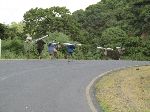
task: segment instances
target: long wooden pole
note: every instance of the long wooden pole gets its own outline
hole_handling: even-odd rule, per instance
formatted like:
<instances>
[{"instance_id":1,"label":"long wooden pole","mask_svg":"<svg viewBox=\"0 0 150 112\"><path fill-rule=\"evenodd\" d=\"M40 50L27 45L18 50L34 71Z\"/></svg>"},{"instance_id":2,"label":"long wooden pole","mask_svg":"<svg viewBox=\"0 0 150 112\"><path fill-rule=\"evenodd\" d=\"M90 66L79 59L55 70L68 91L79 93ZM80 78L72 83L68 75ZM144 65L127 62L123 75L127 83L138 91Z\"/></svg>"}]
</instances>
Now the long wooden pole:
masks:
<instances>
[{"instance_id":1,"label":"long wooden pole","mask_svg":"<svg viewBox=\"0 0 150 112\"><path fill-rule=\"evenodd\" d=\"M45 36L44 36L35 40L36 41L43 39L49 36L47 35Z\"/></svg>"}]
</instances>

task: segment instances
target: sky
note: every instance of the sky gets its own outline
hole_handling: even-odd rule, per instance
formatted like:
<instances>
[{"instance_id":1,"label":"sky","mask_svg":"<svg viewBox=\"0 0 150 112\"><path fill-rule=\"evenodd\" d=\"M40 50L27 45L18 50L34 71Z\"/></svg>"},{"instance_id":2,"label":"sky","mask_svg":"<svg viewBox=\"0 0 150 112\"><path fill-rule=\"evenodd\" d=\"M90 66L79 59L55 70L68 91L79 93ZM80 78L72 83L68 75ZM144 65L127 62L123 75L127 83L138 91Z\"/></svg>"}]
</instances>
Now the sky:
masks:
<instances>
[{"instance_id":1,"label":"sky","mask_svg":"<svg viewBox=\"0 0 150 112\"><path fill-rule=\"evenodd\" d=\"M6 24L10 24L12 22L19 22L23 20L23 16L25 12L26 12L32 8L38 7L41 8L49 8L55 6L64 6L72 12L77 11L75 10L83 9L83 10L90 5L95 4L101 0L0 0L0 23Z\"/></svg>"}]
</instances>

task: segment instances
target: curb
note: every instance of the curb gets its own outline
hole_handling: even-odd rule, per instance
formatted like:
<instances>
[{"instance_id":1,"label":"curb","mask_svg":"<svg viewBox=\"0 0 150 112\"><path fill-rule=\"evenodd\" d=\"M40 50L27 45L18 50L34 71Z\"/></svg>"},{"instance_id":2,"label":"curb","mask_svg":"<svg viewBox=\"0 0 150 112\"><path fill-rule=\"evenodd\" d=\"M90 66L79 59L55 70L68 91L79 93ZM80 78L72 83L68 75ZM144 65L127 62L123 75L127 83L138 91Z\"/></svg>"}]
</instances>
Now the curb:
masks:
<instances>
[{"instance_id":1,"label":"curb","mask_svg":"<svg viewBox=\"0 0 150 112\"><path fill-rule=\"evenodd\" d=\"M49 59L0 59L0 61L23 61L26 60L24 61L36 60L51 60Z\"/></svg>"},{"instance_id":2,"label":"curb","mask_svg":"<svg viewBox=\"0 0 150 112\"><path fill-rule=\"evenodd\" d=\"M89 105L92 112L100 112L98 111L99 109L95 108L98 106L95 105L96 101L94 104L93 99L94 96L93 95L94 90L93 92L93 88L96 82L103 76L112 72L114 70L109 70L111 71L108 71L99 75L100 76L95 77L86 88L86 93L87 101Z\"/></svg>"},{"instance_id":3,"label":"curb","mask_svg":"<svg viewBox=\"0 0 150 112\"><path fill-rule=\"evenodd\" d=\"M91 110L91 112L103 112L101 108L98 106L97 101L95 97L94 91L95 93L94 86L98 80L104 76L104 75L108 75L114 72L122 70L129 68L135 67L146 66L150 66L150 65L146 64L144 65L138 65L130 66L122 67L117 69L113 69L109 71L103 73L94 78L86 88L86 94L87 102Z\"/></svg>"}]
</instances>

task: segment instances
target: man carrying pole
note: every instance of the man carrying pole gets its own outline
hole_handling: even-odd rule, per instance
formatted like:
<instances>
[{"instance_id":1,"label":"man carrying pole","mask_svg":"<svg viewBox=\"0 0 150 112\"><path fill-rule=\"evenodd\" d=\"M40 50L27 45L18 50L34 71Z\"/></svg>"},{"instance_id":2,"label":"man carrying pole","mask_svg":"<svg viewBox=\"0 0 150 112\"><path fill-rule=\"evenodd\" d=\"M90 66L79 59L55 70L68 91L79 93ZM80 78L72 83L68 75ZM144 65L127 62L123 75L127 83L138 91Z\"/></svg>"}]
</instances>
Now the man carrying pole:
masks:
<instances>
[{"instance_id":1,"label":"man carrying pole","mask_svg":"<svg viewBox=\"0 0 150 112\"><path fill-rule=\"evenodd\" d=\"M43 40L45 38L49 36L47 35L45 36L44 36L40 38L35 40L36 44L36 48L38 53L39 59L41 59L41 54L44 48L45 43L46 44Z\"/></svg>"}]
</instances>

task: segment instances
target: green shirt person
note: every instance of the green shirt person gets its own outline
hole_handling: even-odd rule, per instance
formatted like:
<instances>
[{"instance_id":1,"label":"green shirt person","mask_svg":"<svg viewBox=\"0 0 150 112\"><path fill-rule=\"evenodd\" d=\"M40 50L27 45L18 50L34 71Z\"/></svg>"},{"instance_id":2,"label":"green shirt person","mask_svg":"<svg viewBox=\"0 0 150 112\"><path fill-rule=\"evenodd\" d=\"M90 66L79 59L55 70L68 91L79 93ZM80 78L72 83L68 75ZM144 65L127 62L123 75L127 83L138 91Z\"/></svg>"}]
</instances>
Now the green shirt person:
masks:
<instances>
[{"instance_id":1,"label":"green shirt person","mask_svg":"<svg viewBox=\"0 0 150 112\"><path fill-rule=\"evenodd\" d=\"M32 37L28 36L26 39L25 44L24 42L24 47L27 58L31 58L31 55L33 51L33 44Z\"/></svg>"}]
</instances>

